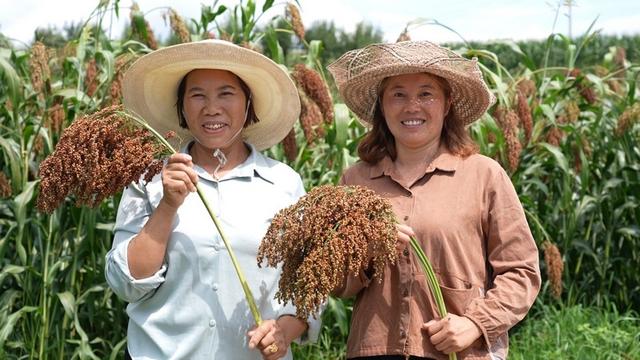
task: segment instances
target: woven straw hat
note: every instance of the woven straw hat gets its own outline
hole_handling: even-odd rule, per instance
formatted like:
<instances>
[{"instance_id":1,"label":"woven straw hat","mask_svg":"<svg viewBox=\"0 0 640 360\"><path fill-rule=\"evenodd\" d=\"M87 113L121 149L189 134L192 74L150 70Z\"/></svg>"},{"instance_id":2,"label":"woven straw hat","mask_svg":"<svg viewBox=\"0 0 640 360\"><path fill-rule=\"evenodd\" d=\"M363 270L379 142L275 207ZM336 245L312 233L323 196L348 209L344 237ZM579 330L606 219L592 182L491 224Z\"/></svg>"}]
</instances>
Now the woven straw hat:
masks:
<instances>
[{"instance_id":1,"label":"woven straw hat","mask_svg":"<svg viewBox=\"0 0 640 360\"><path fill-rule=\"evenodd\" d=\"M364 126L371 126L379 95L381 82L386 78L409 73L429 73L446 79L451 89L453 116L465 124L469 124L480 118L495 101L495 98L488 88L484 81L476 59L468 60L450 50L427 41L405 41L391 44L373 44L360 49L349 51L327 67L334 77L340 93L346 104L360 119Z\"/></svg>"},{"instance_id":2,"label":"woven straw hat","mask_svg":"<svg viewBox=\"0 0 640 360\"><path fill-rule=\"evenodd\" d=\"M123 100L125 107L142 117L162 135L173 129L185 143L193 138L189 130L180 127L176 109L178 83L186 74L195 69L218 69L230 71L243 80L251 90L253 106L259 122L250 125L242 131L244 140L261 150L271 147L281 141L290 131L300 112L300 104L297 89L285 70L270 59L252 50L246 49L229 42L220 40L206 40L197 42L181 44L160 49L141 57L126 72L123 82Z\"/></svg>"}]
</instances>

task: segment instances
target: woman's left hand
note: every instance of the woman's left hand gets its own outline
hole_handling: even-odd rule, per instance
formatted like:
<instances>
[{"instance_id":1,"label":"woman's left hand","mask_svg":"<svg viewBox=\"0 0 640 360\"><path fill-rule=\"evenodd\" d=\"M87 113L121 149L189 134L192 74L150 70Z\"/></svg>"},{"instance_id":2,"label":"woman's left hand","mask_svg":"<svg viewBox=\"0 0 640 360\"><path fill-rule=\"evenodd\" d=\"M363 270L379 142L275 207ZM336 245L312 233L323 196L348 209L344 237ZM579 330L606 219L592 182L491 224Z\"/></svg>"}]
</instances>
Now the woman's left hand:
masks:
<instances>
[{"instance_id":1,"label":"woman's left hand","mask_svg":"<svg viewBox=\"0 0 640 360\"><path fill-rule=\"evenodd\" d=\"M422 329L428 332L430 340L437 350L447 354L461 351L467 348L477 339L483 334L475 323L466 317L453 314L448 314L444 319L432 320L422 325Z\"/></svg>"},{"instance_id":2,"label":"woman's left hand","mask_svg":"<svg viewBox=\"0 0 640 360\"><path fill-rule=\"evenodd\" d=\"M270 360L274 360L279 359L285 356L287 352L290 343L286 339L285 333L279 324L274 320L264 320L260 326L251 330L246 334L249 338L249 348L253 349L257 349L262 353L263 359Z\"/></svg>"}]
</instances>

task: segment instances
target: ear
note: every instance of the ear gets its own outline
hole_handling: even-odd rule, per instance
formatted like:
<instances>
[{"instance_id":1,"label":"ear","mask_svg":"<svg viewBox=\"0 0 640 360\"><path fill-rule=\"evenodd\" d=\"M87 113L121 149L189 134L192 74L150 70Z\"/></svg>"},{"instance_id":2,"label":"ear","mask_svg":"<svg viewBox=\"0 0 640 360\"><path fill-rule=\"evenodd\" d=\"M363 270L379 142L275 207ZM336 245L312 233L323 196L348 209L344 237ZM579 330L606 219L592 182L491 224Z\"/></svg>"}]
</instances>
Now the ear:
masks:
<instances>
[{"instance_id":1,"label":"ear","mask_svg":"<svg viewBox=\"0 0 640 360\"><path fill-rule=\"evenodd\" d=\"M450 96L446 101L445 108L444 116L446 117L448 114L450 110L452 105L452 100Z\"/></svg>"}]
</instances>

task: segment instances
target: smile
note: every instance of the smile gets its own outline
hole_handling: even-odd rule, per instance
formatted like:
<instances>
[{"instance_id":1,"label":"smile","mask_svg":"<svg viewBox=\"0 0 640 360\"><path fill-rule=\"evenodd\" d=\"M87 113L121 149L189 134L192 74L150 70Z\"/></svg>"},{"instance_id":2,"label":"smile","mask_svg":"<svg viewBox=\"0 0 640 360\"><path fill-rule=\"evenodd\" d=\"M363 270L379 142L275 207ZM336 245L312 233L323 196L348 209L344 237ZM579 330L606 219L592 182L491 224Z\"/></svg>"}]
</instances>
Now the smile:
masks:
<instances>
[{"instance_id":1,"label":"smile","mask_svg":"<svg viewBox=\"0 0 640 360\"><path fill-rule=\"evenodd\" d=\"M421 125L425 123L425 120L404 120L406 121L402 121L401 123L406 126L417 126Z\"/></svg>"},{"instance_id":2,"label":"smile","mask_svg":"<svg viewBox=\"0 0 640 360\"><path fill-rule=\"evenodd\" d=\"M216 130L221 129L221 128L226 126L226 124L220 123L217 123L213 124L206 124L202 125L203 127L204 128L208 130Z\"/></svg>"}]
</instances>

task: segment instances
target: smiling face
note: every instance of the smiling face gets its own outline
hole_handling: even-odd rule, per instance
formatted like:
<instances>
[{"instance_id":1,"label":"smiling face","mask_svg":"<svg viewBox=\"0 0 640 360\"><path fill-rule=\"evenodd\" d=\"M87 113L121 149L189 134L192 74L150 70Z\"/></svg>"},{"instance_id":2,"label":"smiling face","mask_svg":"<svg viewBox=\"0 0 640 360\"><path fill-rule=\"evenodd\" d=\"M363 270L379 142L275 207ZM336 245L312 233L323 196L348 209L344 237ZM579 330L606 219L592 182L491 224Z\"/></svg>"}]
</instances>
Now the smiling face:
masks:
<instances>
[{"instance_id":1,"label":"smiling face","mask_svg":"<svg viewBox=\"0 0 640 360\"><path fill-rule=\"evenodd\" d=\"M184 116L189 130L197 140L197 144L208 149L227 148L238 143L243 144L241 135L235 136L242 130L245 120L245 114L247 102L247 98L242 88L239 78L234 74L228 71L211 69L198 69L190 72L186 77L183 101Z\"/></svg>"},{"instance_id":2,"label":"smiling face","mask_svg":"<svg viewBox=\"0 0 640 360\"><path fill-rule=\"evenodd\" d=\"M401 151L405 149L418 149L439 144L445 117L449 111L450 103L447 93L445 80L426 73L413 73L390 77L384 80L381 95L381 108L387 125L395 140L396 150Z\"/></svg>"}]
</instances>

